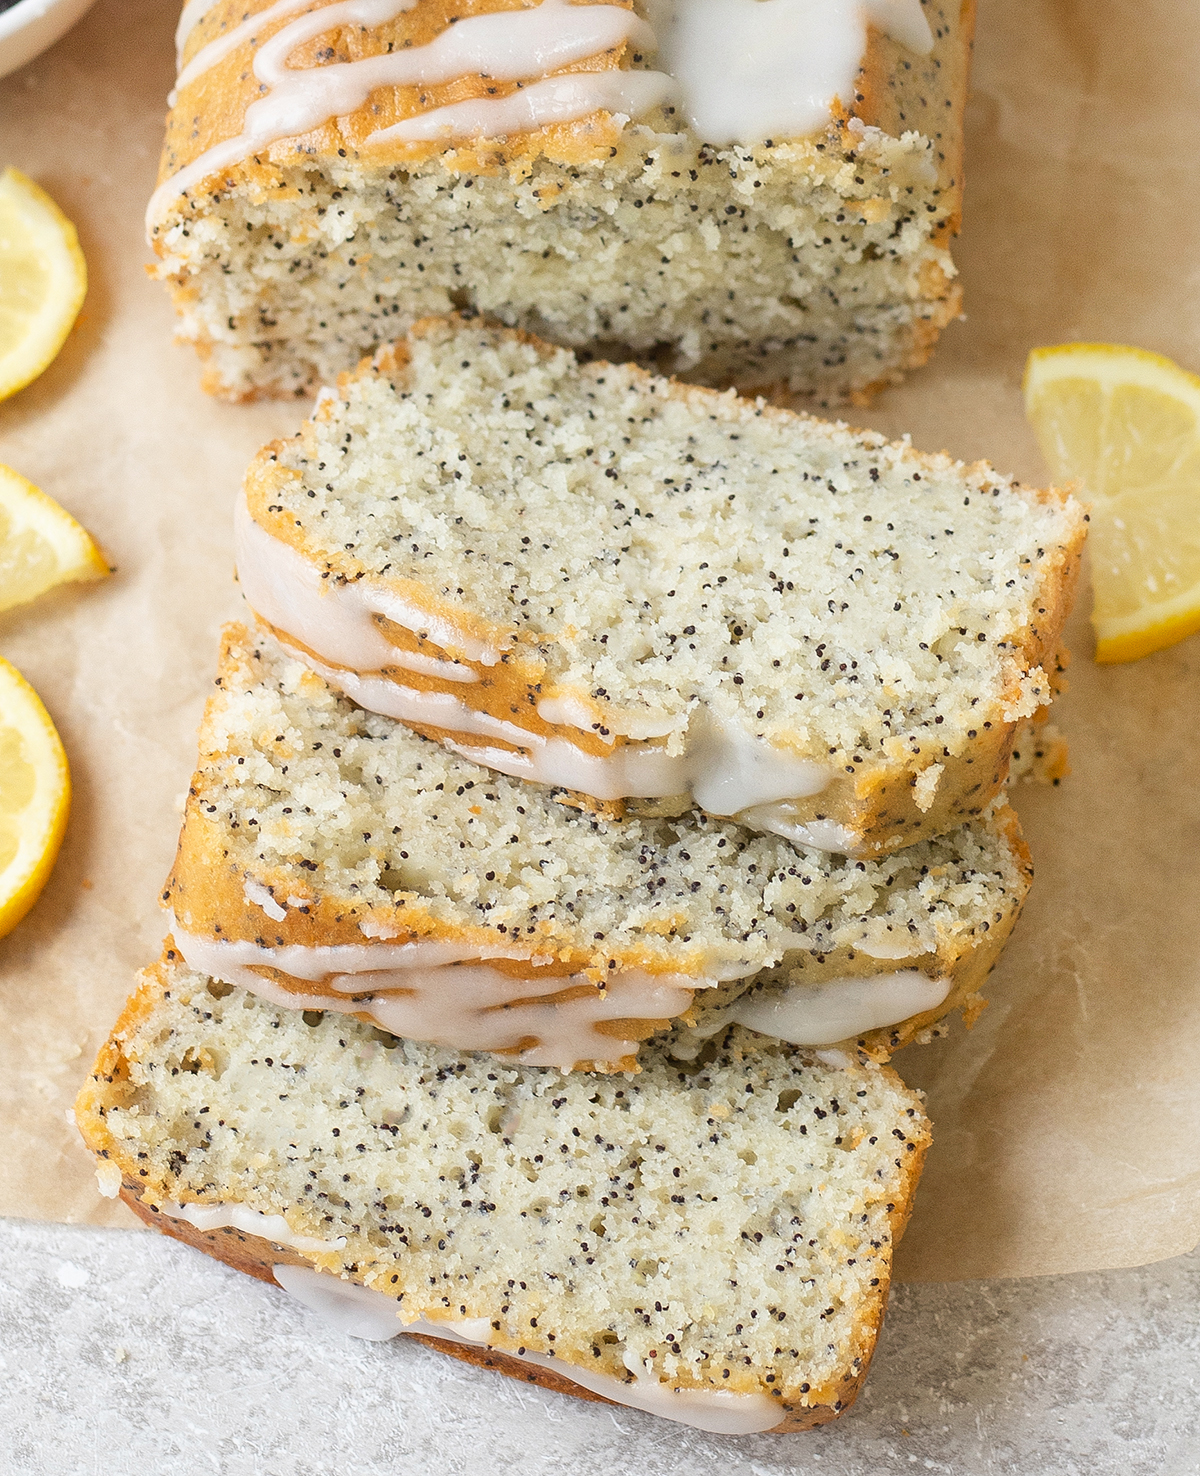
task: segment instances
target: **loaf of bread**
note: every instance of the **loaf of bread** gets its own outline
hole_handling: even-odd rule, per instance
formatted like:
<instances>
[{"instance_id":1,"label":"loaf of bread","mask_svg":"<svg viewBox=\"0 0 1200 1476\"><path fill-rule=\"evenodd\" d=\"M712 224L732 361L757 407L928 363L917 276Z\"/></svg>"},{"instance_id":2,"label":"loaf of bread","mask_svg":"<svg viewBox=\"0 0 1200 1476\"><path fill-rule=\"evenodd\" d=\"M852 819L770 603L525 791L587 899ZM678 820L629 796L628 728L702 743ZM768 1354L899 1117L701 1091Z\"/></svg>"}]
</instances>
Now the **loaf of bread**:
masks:
<instances>
[{"instance_id":1,"label":"loaf of bread","mask_svg":"<svg viewBox=\"0 0 1200 1476\"><path fill-rule=\"evenodd\" d=\"M567 345L645 360L699 381L859 398L923 361L961 301L948 246L961 212L963 117L974 0L621 0L609 3L413 0L187 0L178 32L180 70L146 229L187 338L205 359L205 387L228 398L309 392L423 316L469 306Z\"/></svg>"},{"instance_id":2,"label":"loaf of bread","mask_svg":"<svg viewBox=\"0 0 1200 1476\"><path fill-rule=\"evenodd\" d=\"M429 321L326 394L298 436L266 446L248 471L238 533L240 581L252 607L296 651L359 703L407 722L481 764L605 800L651 799L658 814L699 807L816 847L867 857L949 829L981 813L1003 783L1016 724L1050 700L1056 647L1075 587L1086 514L1072 498L1028 490L993 471L733 397L652 378L634 367L588 363L508 331L453 319Z\"/></svg>"},{"instance_id":3,"label":"loaf of bread","mask_svg":"<svg viewBox=\"0 0 1200 1476\"><path fill-rule=\"evenodd\" d=\"M696 1033L683 1053L731 1019L800 1044L888 1053L952 1010L977 1011L978 992L1018 914L1030 880L1028 859L1013 812L1001 804L956 831L873 861L848 861L692 812L679 817L614 819L575 807L551 789L491 773L338 694L266 633L230 627L200 736L200 763L191 784L175 868L163 894L176 944L192 966L294 1009L357 1013L392 1032L453 1047L513 1052L523 1063L633 1070L640 1041L680 1019Z\"/></svg>"},{"instance_id":4,"label":"loaf of bread","mask_svg":"<svg viewBox=\"0 0 1200 1476\"><path fill-rule=\"evenodd\" d=\"M105 1193L121 1195L147 1222L263 1279L274 1279L352 1333L379 1338L409 1329L446 1351L559 1390L614 1401L722 1433L801 1430L834 1417L852 1402L865 1375L886 1302L893 1247L905 1224L930 1132L918 1098L887 1066L826 1060L732 1030L688 1069L651 1049L636 1077L571 1075L397 1040L340 1015L308 1019L188 970L170 950L126 1008L79 1098L77 1116Z\"/></svg>"}]
</instances>

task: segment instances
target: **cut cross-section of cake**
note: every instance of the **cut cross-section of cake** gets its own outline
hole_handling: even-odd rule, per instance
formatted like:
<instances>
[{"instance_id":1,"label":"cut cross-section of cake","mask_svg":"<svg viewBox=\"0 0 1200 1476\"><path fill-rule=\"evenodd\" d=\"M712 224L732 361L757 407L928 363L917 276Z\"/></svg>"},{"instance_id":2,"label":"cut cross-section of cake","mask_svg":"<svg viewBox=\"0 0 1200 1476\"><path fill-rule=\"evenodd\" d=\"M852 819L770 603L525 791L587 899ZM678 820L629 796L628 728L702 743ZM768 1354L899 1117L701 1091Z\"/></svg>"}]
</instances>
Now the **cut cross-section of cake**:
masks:
<instances>
[{"instance_id":1,"label":"cut cross-section of cake","mask_svg":"<svg viewBox=\"0 0 1200 1476\"><path fill-rule=\"evenodd\" d=\"M833 1418L851 1404L864 1378L885 1308L894 1245L906 1224L930 1131L919 1100L890 1069L866 1061L834 1064L733 1029L687 1068L652 1050L637 1077L569 1075L386 1037L370 1026L329 1016L311 1022L187 969L170 950L126 1008L79 1098L76 1115L105 1193L121 1196L146 1221L245 1272L278 1283L352 1334L382 1339L404 1330L455 1356L567 1393L612 1401L723 1434L801 1430Z\"/></svg>"},{"instance_id":2,"label":"cut cross-section of cake","mask_svg":"<svg viewBox=\"0 0 1200 1476\"><path fill-rule=\"evenodd\" d=\"M1001 803L956 831L873 861L849 861L699 814L615 819L570 805L572 795L491 773L340 695L266 633L230 627L204 723L175 866L164 893L176 944L191 965L297 1011L334 1010L359 1015L392 1032L457 1048L508 1052L524 1063L633 1070L640 1042L678 1020L678 1054L694 1054L704 1039L732 1019L795 1043L885 1054L954 1010L978 1010L980 989L1019 913L1029 882L1029 864L1013 812Z\"/></svg>"},{"instance_id":3,"label":"cut cross-section of cake","mask_svg":"<svg viewBox=\"0 0 1200 1476\"><path fill-rule=\"evenodd\" d=\"M1015 726L1051 699L1054 655L1076 582L1086 514L1070 497L1025 489L982 463L969 466L839 426L574 355L477 322L432 320L325 394L297 436L265 447L249 469L238 517L238 574L251 607L294 649L360 704L404 721L477 761L519 778L570 788L600 800L651 799L659 811L699 807L819 848L868 857L949 829L982 812L1004 782Z\"/></svg>"},{"instance_id":4,"label":"cut cross-section of cake","mask_svg":"<svg viewBox=\"0 0 1200 1476\"><path fill-rule=\"evenodd\" d=\"M178 30L180 68L146 229L181 318L181 331L207 360L206 387L229 398L307 392L426 315L469 306L564 344L648 360L705 382L858 397L923 361L961 301L949 248L962 202L962 127L975 0L617 0L613 3L403 0L188 0Z\"/></svg>"}]
</instances>

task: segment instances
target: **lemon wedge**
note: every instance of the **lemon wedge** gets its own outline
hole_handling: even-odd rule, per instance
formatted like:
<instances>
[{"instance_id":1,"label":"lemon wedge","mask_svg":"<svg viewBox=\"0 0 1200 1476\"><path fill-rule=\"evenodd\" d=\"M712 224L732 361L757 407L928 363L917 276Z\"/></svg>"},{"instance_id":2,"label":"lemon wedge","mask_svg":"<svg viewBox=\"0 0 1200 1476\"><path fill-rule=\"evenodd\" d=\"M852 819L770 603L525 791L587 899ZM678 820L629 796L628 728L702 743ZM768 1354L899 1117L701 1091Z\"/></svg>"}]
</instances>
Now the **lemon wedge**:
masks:
<instances>
[{"instance_id":1,"label":"lemon wedge","mask_svg":"<svg viewBox=\"0 0 1200 1476\"><path fill-rule=\"evenodd\" d=\"M87 289L86 265L74 227L46 192L20 172L9 167L0 174L0 400L7 398L36 378L56 357L78 314Z\"/></svg>"},{"instance_id":2,"label":"lemon wedge","mask_svg":"<svg viewBox=\"0 0 1200 1476\"><path fill-rule=\"evenodd\" d=\"M108 565L86 530L59 505L27 479L6 466L0 465L0 611L31 600L60 583L98 579L108 574Z\"/></svg>"},{"instance_id":3,"label":"lemon wedge","mask_svg":"<svg viewBox=\"0 0 1200 1476\"><path fill-rule=\"evenodd\" d=\"M1162 356L1134 348L1101 344L1069 344L1031 352L1024 380L1026 410L1055 481L1077 480L1091 507L1090 545L1094 596L1093 620L1099 662L1126 662L1175 643L1200 630L1200 379Z\"/></svg>"},{"instance_id":4,"label":"lemon wedge","mask_svg":"<svg viewBox=\"0 0 1200 1476\"><path fill-rule=\"evenodd\" d=\"M50 874L65 830L70 800L70 779L64 750L50 717L36 693L16 669L0 657L0 937L10 932L32 906Z\"/></svg>"}]
</instances>

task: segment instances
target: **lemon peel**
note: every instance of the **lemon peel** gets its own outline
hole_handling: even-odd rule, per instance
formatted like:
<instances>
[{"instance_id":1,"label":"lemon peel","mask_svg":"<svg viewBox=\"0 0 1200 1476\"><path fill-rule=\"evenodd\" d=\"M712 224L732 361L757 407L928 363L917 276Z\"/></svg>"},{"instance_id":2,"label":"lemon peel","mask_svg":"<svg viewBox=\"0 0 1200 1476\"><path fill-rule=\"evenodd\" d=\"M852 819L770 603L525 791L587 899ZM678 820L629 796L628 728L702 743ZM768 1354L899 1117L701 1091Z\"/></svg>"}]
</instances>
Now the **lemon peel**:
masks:
<instances>
[{"instance_id":1,"label":"lemon peel","mask_svg":"<svg viewBox=\"0 0 1200 1476\"><path fill-rule=\"evenodd\" d=\"M12 930L34 903L50 875L66 828L71 790L67 759L54 724L37 694L16 668L0 657L0 937Z\"/></svg>"},{"instance_id":2,"label":"lemon peel","mask_svg":"<svg viewBox=\"0 0 1200 1476\"><path fill-rule=\"evenodd\" d=\"M11 167L0 173L0 401L11 396L43 372L58 354L77 317L87 289L87 268L74 226L48 194L21 172Z\"/></svg>"},{"instance_id":3,"label":"lemon peel","mask_svg":"<svg viewBox=\"0 0 1200 1476\"><path fill-rule=\"evenodd\" d=\"M1077 482L1091 506L1090 546L1094 597L1092 620L1097 639L1096 661L1106 663L1130 661L1173 644L1200 630L1200 379L1163 356L1119 344L1074 343L1033 350L1024 377L1025 409L1055 480Z\"/></svg>"},{"instance_id":4,"label":"lemon peel","mask_svg":"<svg viewBox=\"0 0 1200 1476\"><path fill-rule=\"evenodd\" d=\"M23 476L0 463L0 611L27 602L61 583L94 580L106 576L111 570L87 531L62 507Z\"/></svg>"}]
</instances>

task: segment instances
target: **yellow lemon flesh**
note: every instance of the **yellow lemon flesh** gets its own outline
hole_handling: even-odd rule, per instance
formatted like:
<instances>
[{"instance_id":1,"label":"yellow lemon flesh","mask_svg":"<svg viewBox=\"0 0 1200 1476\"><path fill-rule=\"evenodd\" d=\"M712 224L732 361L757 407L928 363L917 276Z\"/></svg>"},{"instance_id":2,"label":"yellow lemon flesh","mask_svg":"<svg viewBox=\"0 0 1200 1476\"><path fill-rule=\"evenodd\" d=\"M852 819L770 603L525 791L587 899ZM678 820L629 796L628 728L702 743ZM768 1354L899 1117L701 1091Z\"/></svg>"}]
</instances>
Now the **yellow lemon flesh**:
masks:
<instances>
[{"instance_id":1,"label":"yellow lemon flesh","mask_svg":"<svg viewBox=\"0 0 1200 1476\"><path fill-rule=\"evenodd\" d=\"M0 465L0 611L28 601L60 583L101 578L109 572L106 562L86 530L60 506L28 480L6 466Z\"/></svg>"},{"instance_id":2,"label":"yellow lemon flesh","mask_svg":"<svg viewBox=\"0 0 1200 1476\"><path fill-rule=\"evenodd\" d=\"M1093 622L1099 662L1126 662L1166 647L1200 630L1200 379L1161 356L1133 348L1099 344L1071 344L1032 351L1024 380L1026 410L1055 480L1077 480L1091 507L1090 547L1094 590Z\"/></svg>"},{"instance_id":3,"label":"yellow lemon flesh","mask_svg":"<svg viewBox=\"0 0 1200 1476\"><path fill-rule=\"evenodd\" d=\"M69 772L63 747L48 713L35 692L16 669L0 657L0 937L10 932L32 906L50 874L65 830L70 800Z\"/></svg>"},{"instance_id":4,"label":"yellow lemon flesh","mask_svg":"<svg viewBox=\"0 0 1200 1476\"><path fill-rule=\"evenodd\" d=\"M9 397L39 375L56 357L80 310L87 288L86 266L73 225L46 192L18 171L9 167L0 174L0 400Z\"/></svg>"}]
</instances>

